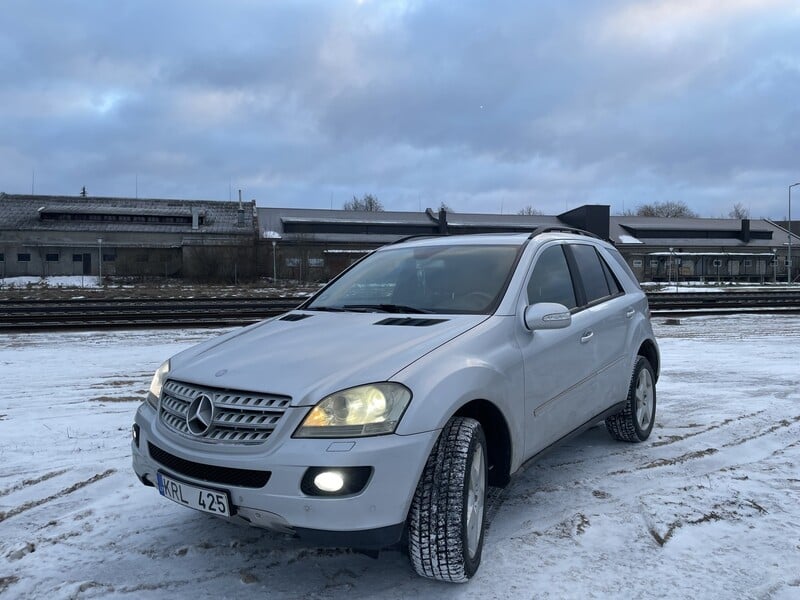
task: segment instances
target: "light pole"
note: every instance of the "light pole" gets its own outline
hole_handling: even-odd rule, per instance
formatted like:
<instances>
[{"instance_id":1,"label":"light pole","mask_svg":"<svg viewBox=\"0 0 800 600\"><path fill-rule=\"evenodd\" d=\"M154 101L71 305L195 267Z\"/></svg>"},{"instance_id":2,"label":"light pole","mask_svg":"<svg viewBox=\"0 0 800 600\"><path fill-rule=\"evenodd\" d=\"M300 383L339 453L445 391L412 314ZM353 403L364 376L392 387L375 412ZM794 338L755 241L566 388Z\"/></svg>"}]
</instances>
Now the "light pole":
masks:
<instances>
[{"instance_id":1,"label":"light pole","mask_svg":"<svg viewBox=\"0 0 800 600\"><path fill-rule=\"evenodd\" d=\"M273 257L273 283L277 280L276 273L276 252L277 240L273 239L272 241Z\"/></svg>"},{"instance_id":2,"label":"light pole","mask_svg":"<svg viewBox=\"0 0 800 600\"><path fill-rule=\"evenodd\" d=\"M281 235L277 232L272 230L264 231L264 237L271 240L273 252L273 282L277 281L276 260L276 250L277 242L281 239Z\"/></svg>"},{"instance_id":3,"label":"light pole","mask_svg":"<svg viewBox=\"0 0 800 600\"><path fill-rule=\"evenodd\" d=\"M103 241L101 237L97 239L99 247L98 253L99 255L98 270L99 268L99 277L100 283L102 286L102 264L103 260L102 253L102 243Z\"/></svg>"},{"instance_id":4,"label":"light pole","mask_svg":"<svg viewBox=\"0 0 800 600\"><path fill-rule=\"evenodd\" d=\"M787 270L787 283L792 284L792 259L791 255L792 245L792 229L791 206L791 192L793 187L800 185L800 181L788 186L788 198L789 202L788 213L788 227L789 233L788 237Z\"/></svg>"},{"instance_id":5,"label":"light pole","mask_svg":"<svg viewBox=\"0 0 800 600\"><path fill-rule=\"evenodd\" d=\"M668 287L671 286L672 275L673 263L673 255L674 249L673 247L669 247L670 257L669 255L668 272Z\"/></svg>"},{"instance_id":6,"label":"light pole","mask_svg":"<svg viewBox=\"0 0 800 600\"><path fill-rule=\"evenodd\" d=\"M778 261L777 256L777 248L772 248L773 256L773 260L772 260L774 271L773 275L773 279L774 283L777 283L777 265Z\"/></svg>"}]
</instances>

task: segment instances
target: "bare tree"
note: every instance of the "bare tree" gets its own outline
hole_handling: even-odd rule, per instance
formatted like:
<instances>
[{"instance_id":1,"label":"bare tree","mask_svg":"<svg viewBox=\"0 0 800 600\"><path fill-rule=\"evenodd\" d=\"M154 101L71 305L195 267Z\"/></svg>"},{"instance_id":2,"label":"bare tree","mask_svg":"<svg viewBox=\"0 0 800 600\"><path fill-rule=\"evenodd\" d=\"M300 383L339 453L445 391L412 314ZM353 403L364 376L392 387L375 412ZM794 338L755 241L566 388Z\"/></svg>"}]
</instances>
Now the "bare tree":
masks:
<instances>
[{"instance_id":1,"label":"bare tree","mask_svg":"<svg viewBox=\"0 0 800 600\"><path fill-rule=\"evenodd\" d=\"M698 216L684 201L665 201L663 202L656 202L649 204L644 204L637 207L636 216L655 217L662 217L675 218L682 217L693 218Z\"/></svg>"},{"instance_id":2,"label":"bare tree","mask_svg":"<svg viewBox=\"0 0 800 600\"><path fill-rule=\"evenodd\" d=\"M728 214L730 218L737 219L747 219L750 217L750 213L749 209L745 207L743 203L738 202L733 205L731 210Z\"/></svg>"},{"instance_id":3,"label":"bare tree","mask_svg":"<svg viewBox=\"0 0 800 600\"><path fill-rule=\"evenodd\" d=\"M516 213L519 215L534 216L543 214L541 211L535 208L531 205L527 205L521 209Z\"/></svg>"},{"instance_id":4,"label":"bare tree","mask_svg":"<svg viewBox=\"0 0 800 600\"><path fill-rule=\"evenodd\" d=\"M384 207L377 197L370 194L366 194L361 198L354 196L352 200L345 202L343 206L344 210L355 211L379 212L384 211Z\"/></svg>"}]
</instances>

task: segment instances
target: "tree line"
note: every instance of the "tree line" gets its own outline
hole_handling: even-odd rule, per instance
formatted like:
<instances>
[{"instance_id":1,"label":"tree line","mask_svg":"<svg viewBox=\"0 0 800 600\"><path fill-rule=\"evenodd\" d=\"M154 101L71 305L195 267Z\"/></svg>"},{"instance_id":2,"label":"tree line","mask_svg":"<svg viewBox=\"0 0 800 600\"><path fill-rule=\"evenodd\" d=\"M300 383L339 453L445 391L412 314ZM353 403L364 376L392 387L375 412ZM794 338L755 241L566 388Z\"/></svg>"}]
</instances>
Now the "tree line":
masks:
<instances>
[{"instance_id":1,"label":"tree line","mask_svg":"<svg viewBox=\"0 0 800 600\"><path fill-rule=\"evenodd\" d=\"M700 216L683 201L674 200L641 204L634 210L624 210L621 216L659 217L666 218L696 218ZM385 210L383 204L375 195L365 194L360 198L354 195L352 199L344 203L343 210L354 211L380 212ZM742 202L736 202L728 213L729 217L735 219L746 219L750 217L750 211ZM533 216L544 214L531 205L527 205L515 213L519 215ZM444 210L448 212L454 212L448 205L443 202L439 204L439 210Z\"/></svg>"}]
</instances>

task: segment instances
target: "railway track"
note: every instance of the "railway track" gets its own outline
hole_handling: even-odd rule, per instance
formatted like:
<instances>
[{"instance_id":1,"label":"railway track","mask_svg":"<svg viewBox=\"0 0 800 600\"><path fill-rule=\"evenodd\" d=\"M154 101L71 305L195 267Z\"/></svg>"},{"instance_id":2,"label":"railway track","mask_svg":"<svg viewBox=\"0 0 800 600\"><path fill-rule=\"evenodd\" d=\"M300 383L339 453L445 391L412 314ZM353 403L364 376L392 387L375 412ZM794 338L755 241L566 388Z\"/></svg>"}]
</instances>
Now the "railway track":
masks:
<instances>
[{"instance_id":1,"label":"railway track","mask_svg":"<svg viewBox=\"0 0 800 600\"><path fill-rule=\"evenodd\" d=\"M221 297L213 298L64 299L58 300L0 300L0 332L71 329L165 327L201 327L245 325L292 310L306 298L302 297L270 298L257 297ZM648 294L652 315L665 317L747 313L800 313L800 291L780 291L672 293L657 292Z\"/></svg>"},{"instance_id":2,"label":"railway track","mask_svg":"<svg viewBox=\"0 0 800 600\"><path fill-rule=\"evenodd\" d=\"M682 293L660 292L647 293L652 315L657 316L694 316L733 313L800 313L800 289L796 290L762 291L731 291Z\"/></svg>"},{"instance_id":3,"label":"railway track","mask_svg":"<svg viewBox=\"0 0 800 600\"><path fill-rule=\"evenodd\" d=\"M303 297L280 298L230 297L189 299L185 298L155 299L151 298L125 299L29 300L0 300L0 332L61 329L164 327L198 326L203 327L245 325L292 310L303 301Z\"/></svg>"}]
</instances>

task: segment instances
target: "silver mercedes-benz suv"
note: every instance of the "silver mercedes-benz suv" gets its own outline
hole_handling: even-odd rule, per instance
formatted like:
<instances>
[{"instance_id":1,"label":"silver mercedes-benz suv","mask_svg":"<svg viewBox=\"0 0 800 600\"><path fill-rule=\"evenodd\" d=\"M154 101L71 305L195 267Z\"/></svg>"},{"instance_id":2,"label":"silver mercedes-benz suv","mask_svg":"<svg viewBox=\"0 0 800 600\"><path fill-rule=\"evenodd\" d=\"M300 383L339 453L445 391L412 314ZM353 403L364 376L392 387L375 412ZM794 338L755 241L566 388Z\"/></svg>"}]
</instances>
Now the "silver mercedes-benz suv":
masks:
<instances>
[{"instance_id":1,"label":"silver mercedes-benz suv","mask_svg":"<svg viewBox=\"0 0 800 600\"><path fill-rule=\"evenodd\" d=\"M504 486L522 464L565 438L603 420L615 439L638 443L650 436L655 416L659 353L650 323L647 299L623 259L611 245L586 234L550 230L524 234L499 234L418 238L382 247L348 269L295 310L208 341L171 357L156 370L147 398L136 412L132 444L133 467L140 480L170 500L220 517L295 534L313 544L376 548L406 541L413 566L423 576L450 581L467 581L479 567L483 543L487 486Z\"/></svg>"}]
</instances>

